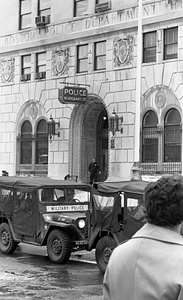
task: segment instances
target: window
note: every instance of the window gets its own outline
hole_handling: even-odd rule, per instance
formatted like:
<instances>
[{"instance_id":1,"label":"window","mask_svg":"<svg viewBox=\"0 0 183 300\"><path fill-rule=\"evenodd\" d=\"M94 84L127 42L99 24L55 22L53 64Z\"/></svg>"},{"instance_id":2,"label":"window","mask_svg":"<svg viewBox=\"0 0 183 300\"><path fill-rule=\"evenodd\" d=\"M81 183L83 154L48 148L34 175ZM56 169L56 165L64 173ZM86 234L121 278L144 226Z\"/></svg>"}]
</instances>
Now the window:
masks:
<instances>
[{"instance_id":1,"label":"window","mask_svg":"<svg viewBox=\"0 0 183 300\"><path fill-rule=\"evenodd\" d=\"M34 128L35 128L35 132L33 132L33 128L31 122L28 120L24 121L21 127L21 133L19 138L18 136L18 150L19 162L17 168L18 173L30 174L31 173L40 175L41 174L47 174L48 156L48 143L47 128L47 124L46 120L41 119Z\"/></svg>"},{"instance_id":2,"label":"window","mask_svg":"<svg viewBox=\"0 0 183 300\"><path fill-rule=\"evenodd\" d=\"M94 45L94 70L101 70L106 68L106 41L102 41L100 42L96 42Z\"/></svg>"},{"instance_id":3,"label":"window","mask_svg":"<svg viewBox=\"0 0 183 300\"><path fill-rule=\"evenodd\" d=\"M42 120L38 123L37 128L36 145L36 164L47 164L48 162L48 145L47 128L47 124L45 120Z\"/></svg>"},{"instance_id":4,"label":"window","mask_svg":"<svg viewBox=\"0 0 183 300\"><path fill-rule=\"evenodd\" d=\"M148 111L145 115L143 119L142 132L142 162L157 162L158 160L158 141L157 128L158 120L156 115L154 111Z\"/></svg>"},{"instance_id":5,"label":"window","mask_svg":"<svg viewBox=\"0 0 183 300\"><path fill-rule=\"evenodd\" d=\"M82 45L77 47L77 73L87 72L88 70L88 44L84 45Z\"/></svg>"},{"instance_id":6,"label":"window","mask_svg":"<svg viewBox=\"0 0 183 300\"><path fill-rule=\"evenodd\" d=\"M181 173L181 143L182 139L181 126L181 117L179 111L174 108L170 108L166 113L164 117L160 118L159 124L158 119L156 113L151 110L146 113L142 121L142 151L141 162L142 174L154 174L158 173L165 174Z\"/></svg>"},{"instance_id":7,"label":"window","mask_svg":"<svg viewBox=\"0 0 183 300\"><path fill-rule=\"evenodd\" d=\"M164 134L164 161L167 162L180 162L181 160L181 130L180 123L181 125L181 120L179 112L175 109L170 109L172 110L169 110L165 117Z\"/></svg>"},{"instance_id":8,"label":"window","mask_svg":"<svg viewBox=\"0 0 183 300\"><path fill-rule=\"evenodd\" d=\"M46 52L41 52L43 53L37 53L36 56L36 79L39 79L46 78Z\"/></svg>"},{"instance_id":9,"label":"window","mask_svg":"<svg viewBox=\"0 0 183 300\"><path fill-rule=\"evenodd\" d=\"M38 16L49 16L50 18L51 12L51 7L50 7L51 5L50 0L38 0Z\"/></svg>"},{"instance_id":10,"label":"window","mask_svg":"<svg viewBox=\"0 0 183 300\"><path fill-rule=\"evenodd\" d=\"M33 1L27 0L20 0L20 29L24 29L32 27L31 26L31 2Z\"/></svg>"},{"instance_id":11,"label":"window","mask_svg":"<svg viewBox=\"0 0 183 300\"><path fill-rule=\"evenodd\" d=\"M30 80L31 78L31 55L24 55L26 56L22 56L21 59L21 80Z\"/></svg>"},{"instance_id":12,"label":"window","mask_svg":"<svg viewBox=\"0 0 183 300\"><path fill-rule=\"evenodd\" d=\"M31 72L31 55L24 55L26 56L22 56L22 74L30 74Z\"/></svg>"},{"instance_id":13,"label":"window","mask_svg":"<svg viewBox=\"0 0 183 300\"><path fill-rule=\"evenodd\" d=\"M178 28L176 27L174 28L172 28L164 30L164 59L166 60L170 59L174 59L178 57Z\"/></svg>"},{"instance_id":14,"label":"window","mask_svg":"<svg viewBox=\"0 0 183 300\"><path fill-rule=\"evenodd\" d=\"M157 62L156 61L156 32L151 32L149 33L145 33L143 36L143 63Z\"/></svg>"},{"instance_id":15,"label":"window","mask_svg":"<svg viewBox=\"0 0 183 300\"><path fill-rule=\"evenodd\" d=\"M88 13L88 0L75 0L74 5L74 15L75 17L80 16L87 15Z\"/></svg>"},{"instance_id":16,"label":"window","mask_svg":"<svg viewBox=\"0 0 183 300\"><path fill-rule=\"evenodd\" d=\"M29 121L25 121L22 126L21 131L21 139L20 156L20 164L31 164L32 162L32 126L30 122Z\"/></svg>"}]
</instances>

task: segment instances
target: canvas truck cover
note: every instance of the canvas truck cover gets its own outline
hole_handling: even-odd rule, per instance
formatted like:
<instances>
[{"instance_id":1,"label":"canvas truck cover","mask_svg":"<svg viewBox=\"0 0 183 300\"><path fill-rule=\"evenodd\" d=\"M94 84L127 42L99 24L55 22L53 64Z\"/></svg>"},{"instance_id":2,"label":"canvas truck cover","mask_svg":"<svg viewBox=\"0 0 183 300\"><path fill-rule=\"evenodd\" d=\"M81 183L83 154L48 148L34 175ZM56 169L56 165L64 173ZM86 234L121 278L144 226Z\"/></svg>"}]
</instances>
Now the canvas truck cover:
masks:
<instances>
[{"instance_id":1,"label":"canvas truck cover","mask_svg":"<svg viewBox=\"0 0 183 300\"><path fill-rule=\"evenodd\" d=\"M65 180L61 180L51 179L47 177L24 177L12 176L8 177L4 176L0 176L0 185L4 187L9 187L9 188L13 187L17 189L26 191L30 192L37 188L46 187L60 187L64 188L69 187L81 189L87 191L91 189L90 185L82 183L74 182Z\"/></svg>"},{"instance_id":2,"label":"canvas truck cover","mask_svg":"<svg viewBox=\"0 0 183 300\"><path fill-rule=\"evenodd\" d=\"M126 192L134 194L143 194L145 189L149 182L147 181L121 181L119 182L98 182L94 184L94 188L98 190L99 193L109 194L113 194L121 192Z\"/></svg>"}]
</instances>

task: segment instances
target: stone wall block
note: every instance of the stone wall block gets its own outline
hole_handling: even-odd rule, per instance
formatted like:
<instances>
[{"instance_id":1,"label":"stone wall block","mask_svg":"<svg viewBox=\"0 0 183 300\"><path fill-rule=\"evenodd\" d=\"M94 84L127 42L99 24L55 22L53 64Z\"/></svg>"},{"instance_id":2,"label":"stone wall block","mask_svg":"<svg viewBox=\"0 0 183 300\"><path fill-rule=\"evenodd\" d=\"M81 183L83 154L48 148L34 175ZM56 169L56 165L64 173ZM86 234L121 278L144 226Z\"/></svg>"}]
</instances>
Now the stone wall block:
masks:
<instances>
[{"instance_id":1,"label":"stone wall block","mask_svg":"<svg viewBox=\"0 0 183 300\"><path fill-rule=\"evenodd\" d=\"M177 61L176 63L174 62L170 62L166 64L165 65L165 66L163 74L164 75L163 78L163 84L168 87L169 87L171 81L172 73L176 73L177 71Z\"/></svg>"},{"instance_id":2,"label":"stone wall block","mask_svg":"<svg viewBox=\"0 0 183 300\"><path fill-rule=\"evenodd\" d=\"M62 118L60 121L60 128L63 129L69 128L69 125L70 119L65 117L66 118Z\"/></svg>"},{"instance_id":3,"label":"stone wall block","mask_svg":"<svg viewBox=\"0 0 183 300\"><path fill-rule=\"evenodd\" d=\"M135 131L135 125L128 125L128 136L130 137L134 137Z\"/></svg>"},{"instance_id":4,"label":"stone wall block","mask_svg":"<svg viewBox=\"0 0 183 300\"><path fill-rule=\"evenodd\" d=\"M123 83L123 91L128 90L132 90L136 88L136 84L135 79L130 79L132 80L124 80Z\"/></svg>"},{"instance_id":5,"label":"stone wall block","mask_svg":"<svg viewBox=\"0 0 183 300\"><path fill-rule=\"evenodd\" d=\"M6 146L5 149L6 147L5 152L8 153L14 153L14 143L12 143L8 142L7 144L6 142Z\"/></svg>"},{"instance_id":6,"label":"stone wall block","mask_svg":"<svg viewBox=\"0 0 183 300\"><path fill-rule=\"evenodd\" d=\"M3 164L9 164L10 162L10 153L2 153L2 160Z\"/></svg>"},{"instance_id":7,"label":"stone wall block","mask_svg":"<svg viewBox=\"0 0 183 300\"><path fill-rule=\"evenodd\" d=\"M4 133L3 131L2 134L2 142L7 143L10 141L10 133L6 131L6 128Z\"/></svg>"},{"instance_id":8,"label":"stone wall block","mask_svg":"<svg viewBox=\"0 0 183 300\"><path fill-rule=\"evenodd\" d=\"M69 152L65 152L65 150L63 154L65 155L63 157L64 163L69 163Z\"/></svg>"},{"instance_id":9,"label":"stone wall block","mask_svg":"<svg viewBox=\"0 0 183 300\"><path fill-rule=\"evenodd\" d=\"M111 103L113 103L114 99L114 95L115 94L111 93L112 94L108 93L105 95L104 102L107 108Z\"/></svg>"},{"instance_id":10,"label":"stone wall block","mask_svg":"<svg viewBox=\"0 0 183 300\"><path fill-rule=\"evenodd\" d=\"M122 91L120 92L114 93L114 102L119 102L119 103L123 102L127 102L131 100L131 91Z\"/></svg>"},{"instance_id":11,"label":"stone wall block","mask_svg":"<svg viewBox=\"0 0 183 300\"><path fill-rule=\"evenodd\" d=\"M69 141L67 140L61 140L63 141L59 141L59 151L68 151L69 147Z\"/></svg>"},{"instance_id":12,"label":"stone wall block","mask_svg":"<svg viewBox=\"0 0 183 300\"><path fill-rule=\"evenodd\" d=\"M143 77L141 80L141 96L146 92L148 88L147 83L147 79ZM134 94L135 98L133 99L136 99L137 95L136 94L136 90Z\"/></svg>"},{"instance_id":13,"label":"stone wall block","mask_svg":"<svg viewBox=\"0 0 183 300\"><path fill-rule=\"evenodd\" d=\"M7 122L6 125L6 131L9 132L14 132L15 130L15 124L11 122Z\"/></svg>"},{"instance_id":14,"label":"stone wall block","mask_svg":"<svg viewBox=\"0 0 183 300\"><path fill-rule=\"evenodd\" d=\"M113 93L120 92L122 91L122 82L120 81L115 82L114 80L114 82L110 82L110 92L115 92Z\"/></svg>"},{"instance_id":15,"label":"stone wall block","mask_svg":"<svg viewBox=\"0 0 183 300\"><path fill-rule=\"evenodd\" d=\"M59 163L63 163L64 161L63 157L64 159L64 153L62 152L54 152L54 162L55 164Z\"/></svg>"},{"instance_id":16,"label":"stone wall block","mask_svg":"<svg viewBox=\"0 0 183 300\"><path fill-rule=\"evenodd\" d=\"M176 73L172 74L170 85L169 87L174 91L176 91L179 85L182 85L183 79L183 73Z\"/></svg>"},{"instance_id":17,"label":"stone wall block","mask_svg":"<svg viewBox=\"0 0 183 300\"><path fill-rule=\"evenodd\" d=\"M134 150L130 149L128 150L127 161L133 163L134 161Z\"/></svg>"},{"instance_id":18,"label":"stone wall block","mask_svg":"<svg viewBox=\"0 0 183 300\"><path fill-rule=\"evenodd\" d=\"M127 157L128 151L126 150L116 150L116 161L117 163L126 162L127 161Z\"/></svg>"},{"instance_id":19,"label":"stone wall block","mask_svg":"<svg viewBox=\"0 0 183 300\"><path fill-rule=\"evenodd\" d=\"M40 81L36 81L36 86L35 90L36 88L35 95L35 99L36 101L40 101L41 95L44 90L45 90L46 86L46 81L44 80Z\"/></svg>"},{"instance_id":20,"label":"stone wall block","mask_svg":"<svg viewBox=\"0 0 183 300\"><path fill-rule=\"evenodd\" d=\"M99 95L101 98L102 99L104 99L107 93L109 93L109 82L106 82L102 84L101 89Z\"/></svg>"},{"instance_id":21,"label":"stone wall block","mask_svg":"<svg viewBox=\"0 0 183 300\"><path fill-rule=\"evenodd\" d=\"M156 85L160 85L162 82L162 76L163 72L164 64L158 64L154 65L154 75L155 73L154 80L154 84Z\"/></svg>"},{"instance_id":22,"label":"stone wall block","mask_svg":"<svg viewBox=\"0 0 183 300\"><path fill-rule=\"evenodd\" d=\"M64 130L64 139L68 140L69 138L69 132L70 132L69 128L68 128Z\"/></svg>"},{"instance_id":23,"label":"stone wall block","mask_svg":"<svg viewBox=\"0 0 183 300\"><path fill-rule=\"evenodd\" d=\"M48 111L49 116L51 113L53 118L55 117L55 114L53 110L52 111L53 105L53 101L52 100L48 100L48 102L47 100L44 106L47 113Z\"/></svg>"},{"instance_id":24,"label":"stone wall block","mask_svg":"<svg viewBox=\"0 0 183 300\"><path fill-rule=\"evenodd\" d=\"M131 101L127 102L127 112L130 112L135 113L136 111L136 105L135 101Z\"/></svg>"},{"instance_id":25,"label":"stone wall block","mask_svg":"<svg viewBox=\"0 0 183 300\"><path fill-rule=\"evenodd\" d=\"M114 149L109 149L110 153L110 162L113 163L116 161L116 150Z\"/></svg>"},{"instance_id":26,"label":"stone wall block","mask_svg":"<svg viewBox=\"0 0 183 300\"><path fill-rule=\"evenodd\" d=\"M47 101L49 101L48 98L49 100L48 95L48 90L43 90L41 94L39 95L41 96L40 99L40 104L42 104L44 106Z\"/></svg>"},{"instance_id":27,"label":"stone wall block","mask_svg":"<svg viewBox=\"0 0 183 300\"><path fill-rule=\"evenodd\" d=\"M2 104L1 107L1 113L9 113L13 111L13 105L11 104Z\"/></svg>"},{"instance_id":28,"label":"stone wall block","mask_svg":"<svg viewBox=\"0 0 183 300\"><path fill-rule=\"evenodd\" d=\"M153 65L149 66L144 66L142 69L142 77L146 78L147 85L147 89L148 89L153 86L154 86L155 82L155 78L154 67Z\"/></svg>"},{"instance_id":29,"label":"stone wall block","mask_svg":"<svg viewBox=\"0 0 183 300\"><path fill-rule=\"evenodd\" d=\"M121 113L125 113L127 110L127 103L129 102L119 102L118 105L118 114L120 112Z\"/></svg>"},{"instance_id":30,"label":"stone wall block","mask_svg":"<svg viewBox=\"0 0 183 300\"><path fill-rule=\"evenodd\" d=\"M130 149L134 148L134 138L132 137L124 137L122 141L122 148L125 149Z\"/></svg>"},{"instance_id":31,"label":"stone wall block","mask_svg":"<svg viewBox=\"0 0 183 300\"><path fill-rule=\"evenodd\" d=\"M58 90L56 89L50 89L48 92L48 98L51 99L58 99Z\"/></svg>"}]
</instances>

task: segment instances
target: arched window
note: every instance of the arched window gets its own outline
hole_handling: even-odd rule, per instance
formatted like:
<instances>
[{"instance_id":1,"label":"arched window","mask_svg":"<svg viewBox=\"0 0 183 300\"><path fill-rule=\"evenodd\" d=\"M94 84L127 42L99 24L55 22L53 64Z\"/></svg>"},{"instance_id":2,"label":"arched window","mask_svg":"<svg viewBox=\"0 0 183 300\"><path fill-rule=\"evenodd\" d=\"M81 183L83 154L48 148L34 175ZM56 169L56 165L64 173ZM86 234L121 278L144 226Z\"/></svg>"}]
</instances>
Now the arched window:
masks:
<instances>
[{"instance_id":1,"label":"arched window","mask_svg":"<svg viewBox=\"0 0 183 300\"><path fill-rule=\"evenodd\" d=\"M174 108L169 110L165 116L164 125L164 162L180 162L181 160L181 118L180 114L177 109L174 109Z\"/></svg>"},{"instance_id":2,"label":"arched window","mask_svg":"<svg viewBox=\"0 0 183 300\"><path fill-rule=\"evenodd\" d=\"M157 131L158 119L156 114L154 111L150 110L145 115L142 122L142 162L157 162L158 160L158 138Z\"/></svg>"},{"instance_id":3,"label":"arched window","mask_svg":"<svg viewBox=\"0 0 183 300\"><path fill-rule=\"evenodd\" d=\"M32 126L30 122L29 121L25 121L22 125L21 130L21 138L20 155L20 164L31 164L32 162Z\"/></svg>"},{"instance_id":4,"label":"arched window","mask_svg":"<svg viewBox=\"0 0 183 300\"><path fill-rule=\"evenodd\" d=\"M46 120L42 119L37 123L37 126L35 128L35 133L33 130L33 126L29 120L24 121L21 127L20 134L17 139L17 171L16 169L17 174L24 174L31 175L29 174L38 175L46 175L48 172L48 141L47 128L47 124Z\"/></svg>"},{"instance_id":5,"label":"arched window","mask_svg":"<svg viewBox=\"0 0 183 300\"><path fill-rule=\"evenodd\" d=\"M36 164L47 164L48 162L48 145L47 128L47 124L45 120L40 120L37 126L36 139Z\"/></svg>"}]
</instances>

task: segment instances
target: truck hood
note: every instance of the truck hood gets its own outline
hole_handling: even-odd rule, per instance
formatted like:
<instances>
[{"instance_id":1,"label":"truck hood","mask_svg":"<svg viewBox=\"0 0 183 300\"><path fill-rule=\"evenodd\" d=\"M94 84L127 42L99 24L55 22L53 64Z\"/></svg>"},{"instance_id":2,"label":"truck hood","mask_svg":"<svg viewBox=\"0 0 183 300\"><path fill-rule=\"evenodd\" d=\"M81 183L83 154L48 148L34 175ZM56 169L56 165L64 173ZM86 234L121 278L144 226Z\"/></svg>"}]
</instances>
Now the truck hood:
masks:
<instances>
[{"instance_id":1,"label":"truck hood","mask_svg":"<svg viewBox=\"0 0 183 300\"><path fill-rule=\"evenodd\" d=\"M82 212L73 213L73 212L61 212L57 213L43 213L44 219L48 222L62 222L70 224L77 220L78 219L84 219L86 218L86 214Z\"/></svg>"}]
</instances>

